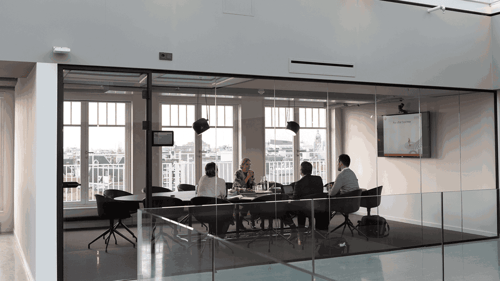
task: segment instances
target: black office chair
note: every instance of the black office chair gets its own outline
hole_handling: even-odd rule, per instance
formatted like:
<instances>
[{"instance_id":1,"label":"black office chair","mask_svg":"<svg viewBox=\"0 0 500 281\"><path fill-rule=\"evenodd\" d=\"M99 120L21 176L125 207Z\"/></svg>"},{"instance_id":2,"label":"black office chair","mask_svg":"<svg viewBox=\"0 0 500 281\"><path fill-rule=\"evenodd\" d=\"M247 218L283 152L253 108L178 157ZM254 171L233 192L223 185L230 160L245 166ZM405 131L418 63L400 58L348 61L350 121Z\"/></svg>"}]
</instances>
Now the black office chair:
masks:
<instances>
[{"instance_id":1,"label":"black office chair","mask_svg":"<svg viewBox=\"0 0 500 281\"><path fill-rule=\"evenodd\" d=\"M113 199L117 197L131 195L133 194L122 190L114 189L109 189L104 191L103 195L107 198ZM130 207L129 208L129 212L131 215L136 213L139 208L139 203L135 202L123 202L123 204L125 204ZM137 238L131 230L124 224L123 225L123 226L135 239L137 242Z\"/></svg>"},{"instance_id":2,"label":"black office chair","mask_svg":"<svg viewBox=\"0 0 500 281\"><path fill-rule=\"evenodd\" d=\"M369 217L370 215L370 210L371 208L375 208L379 206L381 202L381 195L383 187L384 186L378 186L378 187L365 191L362 192L361 196L360 207L368 208L367 209L367 213Z\"/></svg>"},{"instance_id":3,"label":"black office chair","mask_svg":"<svg viewBox=\"0 0 500 281\"><path fill-rule=\"evenodd\" d=\"M250 211L255 218L259 218L262 220L261 224L262 230L258 234L258 236L247 244L247 248L252 243L267 233L269 235L268 248L268 252L270 252L270 246L272 242L272 238L273 234L278 236L282 238L290 244L295 248L295 245L290 241L281 233L274 229L273 224L274 220L277 219L283 221L285 217L289 215L288 213L289 209L288 202L278 202L274 203L271 201L281 201L288 200L288 196L285 194L274 194L258 197L252 200L252 203L257 203L249 206ZM264 226L266 220L268 220L268 227L267 232Z\"/></svg>"},{"instance_id":4,"label":"black office chair","mask_svg":"<svg viewBox=\"0 0 500 281\"><path fill-rule=\"evenodd\" d=\"M186 205L181 199L170 197L157 196L152 198L152 208L177 207ZM177 222L180 217L184 215L184 211L179 208L170 208L168 209L151 209L147 211L151 213ZM168 247L168 241L165 237L169 238L183 247L185 246L177 239L177 226L174 224L172 227L174 231L174 235L172 236L167 233L163 232L163 225L167 223L160 222L160 229L158 235L155 235L156 225L153 227L153 231L152 240L153 242L157 237L158 239L162 238L166 241ZM143 202L144 204L146 199L144 199Z\"/></svg>"},{"instance_id":5,"label":"black office chair","mask_svg":"<svg viewBox=\"0 0 500 281\"><path fill-rule=\"evenodd\" d=\"M132 241L127 238L117 230L118 226L124 226L121 221L123 219L130 218L129 207L126 203L117 201L113 199L104 197L104 196L96 194L95 196L97 204L98 216L102 219L108 219L110 223L108 229L88 244L88 249L90 249L90 245L102 237L105 238L105 242L106 246L105 253L107 250L111 236L112 234L115 240L115 244L117 244L115 233L121 236L135 247L135 245ZM115 226L114 220L118 220L118 222ZM105 236L109 233L108 237L106 239Z\"/></svg>"},{"instance_id":6,"label":"black office chair","mask_svg":"<svg viewBox=\"0 0 500 281\"><path fill-rule=\"evenodd\" d=\"M208 224L208 234L215 235L222 238L226 235L229 225L233 220L234 205L230 202L223 199L211 197L199 196L200 197L195 197L190 200L191 204L196 207L191 207L191 212L193 216L198 222ZM198 239L198 243L207 237L207 233Z\"/></svg>"},{"instance_id":7,"label":"black office chair","mask_svg":"<svg viewBox=\"0 0 500 281\"><path fill-rule=\"evenodd\" d=\"M177 186L177 190L180 191L195 191L195 185L187 184L180 184Z\"/></svg>"},{"instance_id":8,"label":"black office chair","mask_svg":"<svg viewBox=\"0 0 500 281\"><path fill-rule=\"evenodd\" d=\"M298 216L304 216L308 218L309 222L309 228L316 233L319 237L325 238L327 237L316 230L320 230L327 231L329 222L329 205L328 194L324 193L319 193L315 194L309 195L301 199L317 199L313 203L309 202L301 205L301 211ZM311 219L312 205L314 209L315 229L312 228L313 224Z\"/></svg>"},{"instance_id":9,"label":"black office chair","mask_svg":"<svg viewBox=\"0 0 500 281\"><path fill-rule=\"evenodd\" d=\"M359 189L354 191L349 192L330 199L330 210L335 211L337 215L339 213L344 216L344 222L331 231L327 233L326 238L331 233L343 226L342 237L346 227L347 226L351 232L352 236L355 236L353 231L356 227L349 218L349 214L353 213L359 210L360 206L361 196L362 191L363 190ZM368 240L368 238L362 233L358 231L362 235Z\"/></svg>"}]
</instances>

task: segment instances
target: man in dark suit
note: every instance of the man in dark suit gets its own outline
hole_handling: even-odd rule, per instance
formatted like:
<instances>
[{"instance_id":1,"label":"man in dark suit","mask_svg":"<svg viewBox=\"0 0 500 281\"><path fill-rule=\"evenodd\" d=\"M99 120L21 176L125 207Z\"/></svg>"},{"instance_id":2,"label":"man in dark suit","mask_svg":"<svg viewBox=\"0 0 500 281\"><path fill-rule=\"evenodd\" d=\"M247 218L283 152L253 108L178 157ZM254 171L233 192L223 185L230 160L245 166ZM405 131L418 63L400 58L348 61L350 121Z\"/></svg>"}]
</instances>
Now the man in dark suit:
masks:
<instances>
[{"instance_id":1,"label":"man in dark suit","mask_svg":"<svg viewBox=\"0 0 500 281\"><path fill-rule=\"evenodd\" d=\"M301 163L301 174L302 178L294 184L294 190L292 199L301 199L309 195L323 193L323 185L322 178L318 176L311 175L312 171L312 164L306 161ZM298 218L298 228L305 228L305 221L307 216L300 211L297 216ZM324 230L324 226L318 225L319 221L316 218L316 228ZM325 228L328 229L328 224Z\"/></svg>"}]
</instances>

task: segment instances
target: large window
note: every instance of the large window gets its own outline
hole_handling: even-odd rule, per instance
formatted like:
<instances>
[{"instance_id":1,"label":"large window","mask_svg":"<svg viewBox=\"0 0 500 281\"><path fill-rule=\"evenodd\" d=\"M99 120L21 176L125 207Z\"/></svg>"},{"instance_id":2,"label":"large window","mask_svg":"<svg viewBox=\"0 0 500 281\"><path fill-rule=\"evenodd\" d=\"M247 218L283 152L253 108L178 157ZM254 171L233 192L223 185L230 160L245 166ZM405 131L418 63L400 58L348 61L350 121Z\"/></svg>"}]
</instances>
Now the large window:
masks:
<instances>
[{"instance_id":1,"label":"large window","mask_svg":"<svg viewBox=\"0 0 500 281\"><path fill-rule=\"evenodd\" d=\"M288 184L294 181L294 137L286 127L287 123L294 114L293 108L283 107L265 107L265 139L266 159L265 170L266 176L269 180L284 184Z\"/></svg>"},{"instance_id":2,"label":"large window","mask_svg":"<svg viewBox=\"0 0 500 281\"><path fill-rule=\"evenodd\" d=\"M64 135L63 178L63 182L77 182L82 183L81 178L81 102L64 102ZM63 197L64 202L81 202L81 188L80 186L76 188L64 188Z\"/></svg>"},{"instance_id":3,"label":"large window","mask_svg":"<svg viewBox=\"0 0 500 281\"><path fill-rule=\"evenodd\" d=\"M326 109L322 108L299 108L299 124L301 128L299 134L300 138L299 147L299 162L307 161L311 163L313 167L312 174L322 177L324 183L327 183L327 149L326 151L327 145L326 139L327 134L326 123Z\"/></svg>"},{"instance_id":4,"label":"large window","mask_svg":"<svg viewBox=\"0 0 500 281\"><path fill-rule=\"evenodd\" d=\"M323 182L327 183L327 142L326 109L322 108L306 107L298 107L298 114L300 130L296 136L286 129L287 121L295 120L294 108L284 107L265 107L265 128L266 170L266 175L270 181L275 181L283 184L287 184L299 179L295 176L294 167L299 167L300 163L304 161L310 162L313 166L312 174L322 177ZM296 148L298 151L297 157L293 154ZM298 168L296 172L301 172Z\"/></svg>"},{"instance_id":5,"label":"large window","mask_svg":"<svg viewBox=\"0 0 500 281\"><path fill-rule=\"evenodd\" d=\"M162 186L174 190L179 183L195 184L195 168L195 133L192 128L192 124L195 120L195 105L183 104L161 104L161 120L162 130L174 131L174 147L162 147Z\"/></svg>"},{"instance_id":6,"label":"large window","mask_svg":"<svg viewBox=\"0 0 500 281\"><path fill-rule=\"evenodd\" d=\"M202 118L207 118L207 114L209 114L210 125L212 129L207 131L202 134L202 172L207 163L214 162L218 164L218 176L228 182L232 182L234 173L233 166L233 106L229 105L207 106L203 105L201 110Z\"/></svg>"},{"instance_id":7,"label":"large window","mask_svg":"<svg viewBox=\"0 0 500 281\"><path fill-rule=\"evenodd\" d=\"M64 202L71 202L85 204L95 201L95 194L101 194L107 189L116 189L130 191L129 162L130 157L127 153L129 141L127 134L127 103L121 102L98 102L76 101L64 101L64 168L63 173L64 181L75 181L81 183L81 187L65 189L63 194Z\"/></svg>"}]
</instances>

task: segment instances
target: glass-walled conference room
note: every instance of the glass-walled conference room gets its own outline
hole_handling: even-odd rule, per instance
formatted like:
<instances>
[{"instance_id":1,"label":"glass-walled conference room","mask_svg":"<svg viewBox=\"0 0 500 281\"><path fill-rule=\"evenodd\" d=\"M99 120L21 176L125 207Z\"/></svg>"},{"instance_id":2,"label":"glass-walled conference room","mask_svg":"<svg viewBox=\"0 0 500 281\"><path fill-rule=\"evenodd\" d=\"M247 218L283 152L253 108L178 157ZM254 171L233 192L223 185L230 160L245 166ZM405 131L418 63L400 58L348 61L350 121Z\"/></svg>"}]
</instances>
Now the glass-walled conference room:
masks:
<instances>
[{"instance_id":1,"label":"glass-walled conference room","mask_svg":"<svg viewBox=\"0 0 500 281\"><path fill-rule=\"evenodd\" d=\"M83 213L74 210L84 207L90 209L84 216L96 214L96 195L102 195L107 190L116 189L135 194L144 194L146 185L146 137L142 122L146 120L146 101L143 97L149 78L152 103L152 131L173 131L173 145L152 147L152 185L179 192L179 185L198 185L208 163L216 163L218 177L232 185L243 159L249 158L256 183L269 183L273 186L285 186L301 180L301 163L308 162L312 165L312 174L320 177L327 194L338 174L339 155L346 154L350 156L350 166L363 190L378 188L379 205L371 209L371 213L382 216L395 226L392 238L400 240L394 249L423 245L424 240L431 244L441 241L424 233L423 227L446 228L445 242L471 240L497 236L496 121L496 98L494 93L473 91L291 80L153 72L135 73L68 69L64 71L64 142L63 181L82 183L76 188L64 188L61 199L64 203L64 217L75 221ZM404 241L405 232L397 233L398 224L417 226L422 233L411 232L412 242ZM198 135L193 129L193 123L204 118L211 127ZM132 277L137 275L137 256L130 264ZM368 210L361 207L356 214L364 216ZM132 217L130 225L138 224L137 218ZM131 249L122 253L133 255L136 251ZM337 226L331 220L330 230ZM299 124L291 130L290 123ZM89 236L87 243L95 238Z\"/></svg>"}]
</instances>

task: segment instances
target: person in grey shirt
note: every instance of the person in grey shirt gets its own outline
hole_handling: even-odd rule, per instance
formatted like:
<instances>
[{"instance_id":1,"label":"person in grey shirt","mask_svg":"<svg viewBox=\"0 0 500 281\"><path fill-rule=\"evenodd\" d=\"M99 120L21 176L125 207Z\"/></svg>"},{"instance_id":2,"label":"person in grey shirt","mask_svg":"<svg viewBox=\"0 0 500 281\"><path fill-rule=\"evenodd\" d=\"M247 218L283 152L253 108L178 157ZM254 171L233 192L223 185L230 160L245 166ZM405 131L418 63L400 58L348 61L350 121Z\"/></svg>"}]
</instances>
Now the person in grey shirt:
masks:
<instances>
[{"instance_id":1,"label":"person in grey shirt","mask_svg":"<svg viewBox=\"0 0 500 281\"><path fill-rule=\"evenodd\" d=\"M353 171L349 168L350 164L350 157L346 154L341 154L338 159L338 171L342 171L338 175L335 181L333 186L329 192L329 196L335 196L359 189L358 179Z\"/></svg>"}]
</instances>

